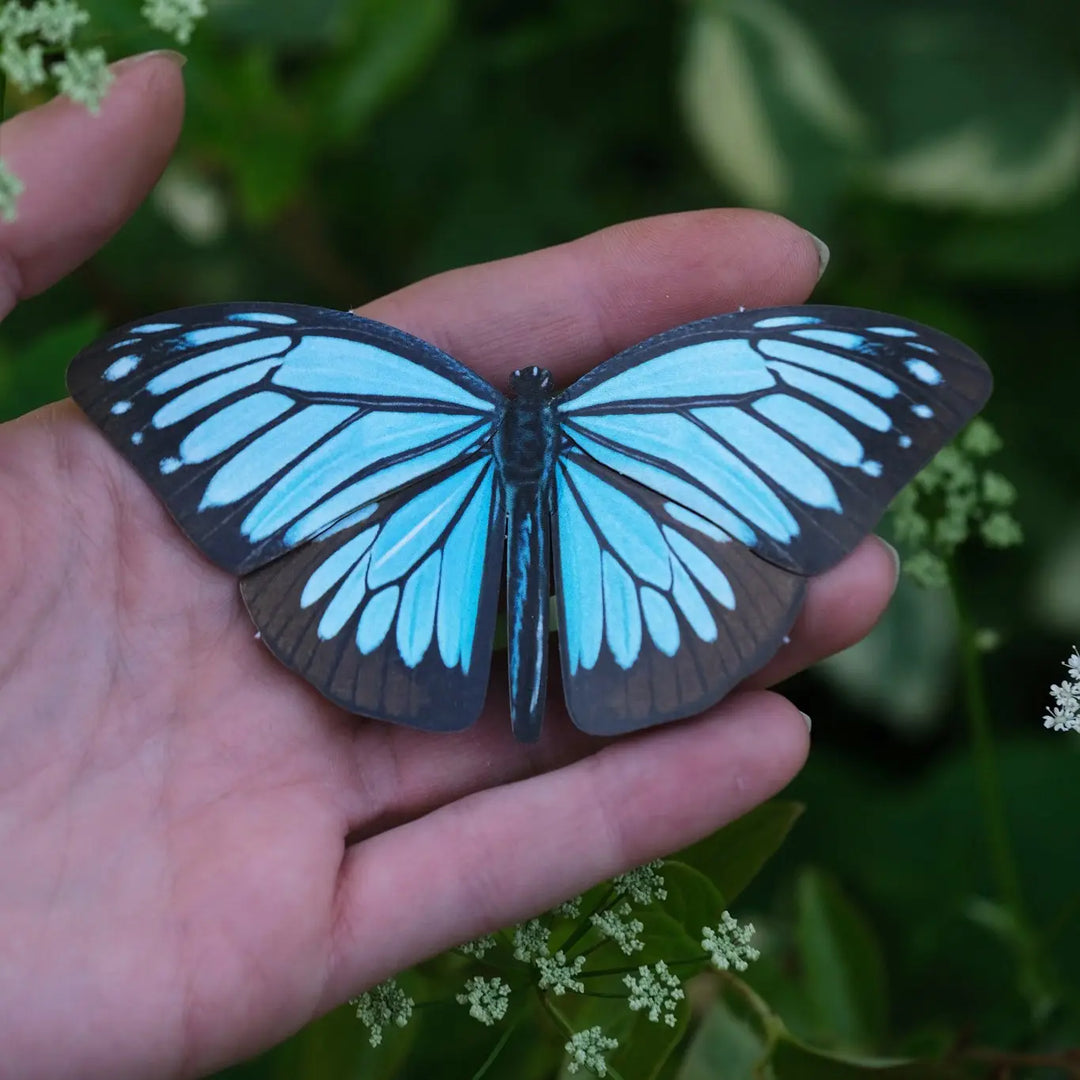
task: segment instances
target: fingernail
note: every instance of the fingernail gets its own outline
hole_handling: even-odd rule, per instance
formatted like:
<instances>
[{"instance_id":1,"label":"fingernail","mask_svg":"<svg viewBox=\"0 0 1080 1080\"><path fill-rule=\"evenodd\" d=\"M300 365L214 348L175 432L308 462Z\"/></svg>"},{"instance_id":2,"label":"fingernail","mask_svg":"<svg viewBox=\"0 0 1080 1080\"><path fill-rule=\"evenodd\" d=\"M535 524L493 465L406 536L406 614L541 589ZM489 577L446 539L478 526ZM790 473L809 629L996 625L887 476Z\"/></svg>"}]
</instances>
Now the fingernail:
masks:
<instances>
[{"instance_id":1,"label":"fingernail","mask_svg":"<svg viewBox=\"0 0 1080 1080\"><path fill-rule=\"evenodd\" d=\"M883 545L890 555L894 563L893 590L894 592L899 580L901 569L901 560L898 551L888 542L878 537L879 542Z\"/></svg>"},{"instance_id":2,"label":"fingernail","mask_svg":"<svg viewBox=\"0 0 1080 1080\"><path fill-rule=\"evenodd\" d=\"M812 721L809 715L804 712L800 710L800 714L803 718L805 722L808 732L812 731Z\"/></svg>"},{"instance_id":3,"label":"fingernail","mask_svg":"<svg viewBox=\"0 0 1080 1080\"><path fill-rule=\"evenodd\" d=\"M827 244L814 234L806 230L817 251L819 260L818 279L819 281L827 269L830 259L830 250Z\"/></svg>"},{"instance_id":4,"label":"fingernail","mask_svg":"<svg viewBox=\"0 0 1080 1080\"><path fill-rule=\"evenodd\" d=\"M158 57L169 60L181 68L187 63L187 56L173 49L158 49L123 58L110 65L114 72L121 71L141 63L151 57Z\"/></svg>"}]
</instances>

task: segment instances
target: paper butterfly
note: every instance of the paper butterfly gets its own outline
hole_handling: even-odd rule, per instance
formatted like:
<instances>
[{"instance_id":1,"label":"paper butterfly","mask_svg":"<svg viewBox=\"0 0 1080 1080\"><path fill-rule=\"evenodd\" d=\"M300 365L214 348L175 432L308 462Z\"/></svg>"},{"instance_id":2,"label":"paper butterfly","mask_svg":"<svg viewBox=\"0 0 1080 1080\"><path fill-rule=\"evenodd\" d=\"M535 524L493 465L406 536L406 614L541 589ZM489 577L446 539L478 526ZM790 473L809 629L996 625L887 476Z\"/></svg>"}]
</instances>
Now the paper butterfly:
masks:
<instances>
[{"instance_id":1,"label":"paper butterfly","mask_svg":"<svg viewBox=\"0 0 1080 1080\"><path fill-rule=\"evenodd\" d=\"M940 332L890 315L843 307L801 306L726 314L678 327L623 351L558 393L549 372L532 366L512 373L509 398L433 345L389 326L339 311L292 305L234 303L176 310L124 326L77 355L67 374L72 396L155 491L204 555L240 578L240 590L266 646L329 699L352 712L432 730L461 730L476 719L485 701L506 546L505 577L511 719L518 739L537 738L544 710L548 661L550 569L554 572L562 682L570 717L586 733L613 735L700 712L769 660L781 645L801 606L806 578L838 563L875 524L893 495L979 410L992 388L989 370L971 350Z\"/></svg>"}]
</instances>

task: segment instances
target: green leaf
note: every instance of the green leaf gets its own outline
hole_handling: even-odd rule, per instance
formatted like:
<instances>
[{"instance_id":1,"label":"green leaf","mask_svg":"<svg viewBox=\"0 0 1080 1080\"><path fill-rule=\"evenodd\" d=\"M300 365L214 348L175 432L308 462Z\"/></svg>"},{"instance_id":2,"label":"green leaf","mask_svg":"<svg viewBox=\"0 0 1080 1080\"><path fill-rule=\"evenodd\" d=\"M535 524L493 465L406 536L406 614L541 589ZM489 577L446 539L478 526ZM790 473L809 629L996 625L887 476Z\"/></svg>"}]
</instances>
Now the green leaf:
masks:
<instances>
[{"instance_id":1,"label":"green leaf","mask_svg":"<svg viewBox=\"0 0 1080 1080\"><path fill-rule=\"evenodd\" d=\"M688 128L710 168L745 201L758 206L789 209L806 201L814 187L832 189L844 169L846 154L862 143L864 122L811 31L811 20L803 21L776 0L704 0L695 7L680 75L683 106Z\"/></svg>"},{"instance_id":2,"label":"green leaf","mask_svg":"<svg viewBox=\"0 0 1080 1080\"><path fill-rule=\"evenodd\" d=\"M676 1080L762 1080L762 1074L756 1067L765 1055L765 1044L759 1032L750 1024L733 1014L723 1000L718 1000L709 1010L689 1043L680 1068L676 1075Z\"/></svg>"},{"instance_id":3,"label":"green leaf","mask_svg":"<svg viewBox=\"0 0 1080 1080\"><path fill-rule=\"evenodd\" d=\"M663 873L667 897L663 904L664 911L683 926L691 936L700 937L702 928L716 924L727 907L725 896L706 875L693 867L678 860L665 860Z\"/></svg>"},{"instance_id":4,"label":"green leaf","mask_svg":"<svg viewBox=\"0 0 1080 1080\"><path fill-rule=\"evenodd\" d=\"M872 99L881 111L884 151L869 176L874 184L889 196L936 206L960 206L987 211L1013 210L1051 202L1076 185L1080 164L1080 83L1054 40L1039 34L1035 23L990 12L984 6L969 8L918 3L889 9L869 31L876 48L866 50L874 58Z\"/></svg>"},{"instance_id":5,"label":"green leaf","mask_svg":"<svg viewBox=\"0 0 1080 1080\"><path fill-rule=\"evenodd\" d=\"M801 874L796 887L796 933L808 999L815 1005L823 1037L832 1045L867 1051L878 1045L884 1036L888 1013L885 966L880 947L868 922L834 881L819 871L809 868Z\"/></svg>"},{"instance_id":6,"label":"green leaf","mask_svg":"<svg viewBox=\"0 0 1080 1080\"><path fill-rule=\"evenodd\" d=\"M635 911L633 917L638 919L645 925L641 936L646 948L630 957L612 948L605 947L603 965L598 957L596 962L589 965L594 968L617 966L624 966L635 969L641 964L651 964L658 960L663 960L671 966L675 961L679 965L673 968L680 977L697 970L703 969L706 963L687 965L680 962L700 955L702 951L700 943L701 936L699 927L686 927L683 921L668 912L665 905L664 909L653 907Z\"/></svg>"},{"instance_id":7,"label":"green leaf","mask_svg":"<svg viewBox=\"0 0 1080 1080\"><path fill-rule=\"evenodd\" d=\"M727 904L731 905L781 845L803 810L802 804L783 800L772 800L763 804L679 854L679 860L703 872L723 896Z\"/></svg>"}]
</instances>

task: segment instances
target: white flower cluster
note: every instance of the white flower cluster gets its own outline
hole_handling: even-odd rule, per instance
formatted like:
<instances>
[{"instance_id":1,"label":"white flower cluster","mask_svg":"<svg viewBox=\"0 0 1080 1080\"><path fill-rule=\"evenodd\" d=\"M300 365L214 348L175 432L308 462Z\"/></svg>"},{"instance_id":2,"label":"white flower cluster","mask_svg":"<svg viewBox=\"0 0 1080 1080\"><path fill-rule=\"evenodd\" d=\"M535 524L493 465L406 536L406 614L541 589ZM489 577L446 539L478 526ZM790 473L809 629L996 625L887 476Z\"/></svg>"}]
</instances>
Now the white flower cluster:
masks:
<instances>
[{"instance_id":1,"label":"white flower cluster","mask_svg":"<svg viewBox=\"0 0 1080 1080\"><path fill-rule=\"evenodd\" d=\"M89 13L72 0L38 0L27 8L15 0L7 0L0 9L0 70L23 91L29 91L54 78L59 90L96 114L114 77L107 66L104 48L79 50L70 46L79 28L89 21ZM45 60L46 52L61 52L63 57L46 68Z\"/></svg>"},{"instance_id":2,"label":"white flower cluster","mask_svg":"<svg viewBox=\"0 0 1080 1080\"><path fill-rule=\"evenodd\" d=\"M567 1066L568 1073L576 1073L582 1067L602 1078L607 1075L606 1053L618 1047L618 1040L605 1036L598 1025L574 1034L564 1047L568 1057Z\"/></svg>"},{"instance_id":3,"label":"white flower cluster","mask_svg":"<svg viewBox=\"0 0 1080 1080\"><path fill-rule=\"evenodd\" d=\"M586 961L585 955L578 955L572 961L568 961L563 951L559 950L552 956L536 957L533 962L540 974L538 986L542 990L550 990L558 997L569 991L580 993L584 991L584 984L575 977L581 973Z\"/></svg>"},{"instance_id":4,"label":"white flower cluster","mask_svg":"<svg viewBox=\"0 0 1080 1080\"><path fill-rule=\"evenodd\" d=\"M145 0L141 9L142 16L155 28L172 35L180 44L187 44L197 21L206 15L207 11L205 0Z\"/></svg>"},{"instance_id":5,"label":"white flower cluster","mask_svg":"<svg viewBox=\"0 0 1080 1080\"><path fill-rule=\"evenodd\" d=\"M462 1005L469 1005L469 1015L487 1026L491 1026L505 1016L508 1006L511 988L498 977L487 979L477 976L466 980L464 991L456 996L457 1002Z\"/></svg>"},{"instance_id":6,"label":"white flower cluster","mask_svg":"<svg viewBox=\"0 0 1080 1080\"><path fill-rule=\"evenodd\" d=\"M369 1031L369 1041L372 1047L378 1047L382 1041L384 1029L392 1024L403 1028L411 1018L415 1002L400 987L395 979L389 979L356 998L350 1000L349 1004L355 1006L356 1016Z\"/></svg>"},{"instance_id":7,"label":"white flower cluster","mask_svg":"<svg viewBox=\"0 0 1080 1080\"><path fill-rule=\"evenodd\" d=\"M1073 731L1080 732L1080 655L1075 648L1064 664L1067 671L1067 677L1062 683L1051 686L1050 691L1054 703L1044 717L1044 726L1055 731Z\"/></svg>"},{"instance_id":8,"label":"white flower cluster","mask_svg":"<svg viewBox=\"0 0 1080 1080\"><path fill-rule=\"evenodd\" d=\"M569 919L577 919L580 915L583 896L579 895L568 900L557 906L553 909L553 914L559 917Z\"/></svg>"},{"instance_id":9,"label":"white flower cluster","mask_svg":"<svg viewBox=\"0 0 1080 1080\"><path fill-rule=\"evenodd\" d=\"M516 960L526 963L532 963L549 955L548 948L548 943L550 936L550 930L543 925L540 920L534 918L525 923L517 925L514 929L513 942L513 954Z\"/></svg>"},{"instance_id":10,"label":"white flower cluster","mask_svg":"<svg viewBox=\"0 0 1080 1080\"><path fill-rule=\"evenodd\" d=\"M668 898L661 870L664 864L662 859L657 859L615 878L612 883L618 896L628 896L631 901L642 906L646 906L656 901Z\"/></svg>"},{"instance_id":11,"label":"white flower cluster","mask_svg":"<svg viewBox=\"0 0 1080 1080\"><path fill-rule=\"evenodd\" d=\"M939 588L948 585L948 560L958 546L976 534L987 547L1005 548L1022 543L1022 531L1011 510L1018 496L1015 487L1003 476L985 468L984 460L1000 451L1003 442L985 419L976 417L954 443L944 448L894 499L890 511L896 538L908 553L903 568L925 587Z\"/></svg>"},{"instance_id":12,"label":"white flower cluster","mask_svg":"<svg viewBox=\"0 0 1080 1080\"><path fill-rule=\"evenodd\" d=\"M497 940L493 934L488 934L468 942L462 944L457 947L459 952L477 959L482 959L486 953L496 946Z\"/></svg>"},{"instance_id":13,"label":"white flower cluster","mask_svg":"<svg viewBox=\"0 0 1080 1080\"><path fill-rule=\"evenodd\" d=\"M632 910L631 904L623 900L619 905L606 911L593 914L590 920L595 928L605 937L615 942L624 954L629 955L644 948L644 942L637 936L644 930L644 924L639 920L630 917Z\"/></svg>"},{"instance_id":14,"label":"white flower cluster","mask_svg":"<svg viewBox=\"0 0 1080 1080\"><path fill-rule=\"evenodd\" d=\"M685 996L680 980L668 968L664 961L657 961L652 968L640 966L637 976L625 975L623 981L630 991L629 1008L634 1011L647 1010L648 1019L655 1023L661 1020L670 1027L674 1027L677 1019L676 1006Z\"/></svg>"},{"instance_id":15,"label":"white flower cluster","mask_svg":"<svg viewBox=\"0 0 1080 1080\"><path fill-rule=\"evenodd\" d=\"M701 946L709 955L714 966L720 970L725 971L733 969L740 972L746 970L749 962L757 960L761 954L750 943L756 931L752 923L741 925L725 910L716 928L703 927Z\"/></svg>"}]
</instances>

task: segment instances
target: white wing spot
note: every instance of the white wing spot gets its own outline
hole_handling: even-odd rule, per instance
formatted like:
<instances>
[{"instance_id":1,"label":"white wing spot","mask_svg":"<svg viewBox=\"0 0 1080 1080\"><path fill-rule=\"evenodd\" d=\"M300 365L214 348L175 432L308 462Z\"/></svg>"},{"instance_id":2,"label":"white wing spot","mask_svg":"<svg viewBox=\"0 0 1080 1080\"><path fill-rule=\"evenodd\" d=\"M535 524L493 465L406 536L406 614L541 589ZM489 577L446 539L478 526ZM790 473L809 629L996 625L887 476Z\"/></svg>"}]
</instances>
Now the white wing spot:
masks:
<instances>
[{"instance_id":1,"label":"white wing spot","mask_svg":"<svg viewBox=\"0 0 1080 1080\"><path fill-rule=\"evenodd\" d=\"M927 385L940 385L944 380L939 370L923 359L910 359L905 361L905 365L911 374L921 382Z\"/></svg>"},{"instance_id":2,"label":"white wing spot","mask_svg":"<svg viewBox=\"0 0 1080 1080\"><path fill-rule=\"evenodd\" d=\"M113 382L125 377L135 370L138 365L140 357L133 355L129 355L120 358L115 361L106 368L103 374L104 379L108 381Z\"/></svg>"}]
</instances>

